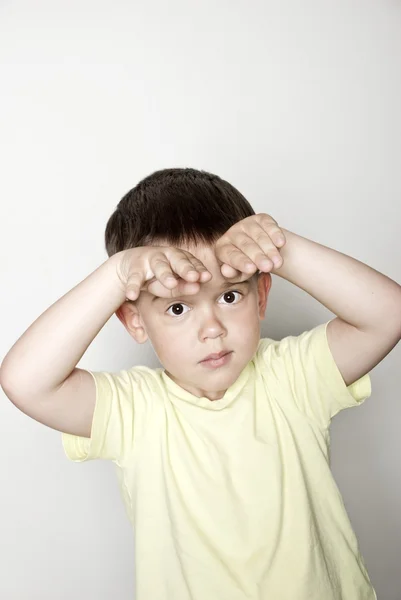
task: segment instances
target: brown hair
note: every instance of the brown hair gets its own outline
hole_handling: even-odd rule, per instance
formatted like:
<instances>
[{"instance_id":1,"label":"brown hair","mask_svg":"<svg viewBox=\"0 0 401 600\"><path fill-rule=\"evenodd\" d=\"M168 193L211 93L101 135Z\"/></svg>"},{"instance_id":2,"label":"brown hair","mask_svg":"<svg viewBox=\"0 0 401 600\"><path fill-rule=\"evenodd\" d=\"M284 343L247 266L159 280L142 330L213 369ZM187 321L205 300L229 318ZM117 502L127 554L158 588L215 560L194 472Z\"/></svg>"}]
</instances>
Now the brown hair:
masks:
<instances>
[{"instance_id":1,"label":"brown hair","mask_svg":"<svg viewBox=\"0 0 401 600\"><path fill-rule=\"evenodd\" d=\"M203 243L210 246L235 223L255 213L251 205L241 193L228 182L216 175L191 168L170 168L156 171L143 179L122 198L107 223L105 233L105 246L109 257L120 251L135 247L163 243L174 246Z\"/></svg>"}]
</instances>

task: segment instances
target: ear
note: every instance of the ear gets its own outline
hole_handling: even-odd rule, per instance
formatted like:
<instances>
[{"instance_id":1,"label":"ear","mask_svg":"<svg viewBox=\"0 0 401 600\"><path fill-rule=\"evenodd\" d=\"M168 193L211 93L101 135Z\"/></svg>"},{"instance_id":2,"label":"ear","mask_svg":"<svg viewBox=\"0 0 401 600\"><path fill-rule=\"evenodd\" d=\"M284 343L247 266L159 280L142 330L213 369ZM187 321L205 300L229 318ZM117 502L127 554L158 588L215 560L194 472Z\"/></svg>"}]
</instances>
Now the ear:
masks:
<instances>
[{"instance_id":1,"label":"ear","mask_svg":"<svg viewBox=\"0 0 401 600\"><path fill-rule=\"evenodd\" d=\"M259 316L262 321L265 317L265 313L268 299L269 292L271 288L272 281L271 274L262 272L259 275L257 282L258 294L258 302Z\"/></svg>"},{"instance_id":2,"label":"ear","mask_svg":"<svg viewBox=\"0 0 401 600\"><path fill-rule=\"evenodd\" d=\"M134 301L126 301L118 309L115 314L122 323L129 333L136 341L138 343L142 344L147 341L148 337L144 324L137 306Z\"/></svg>"}]
</instances>

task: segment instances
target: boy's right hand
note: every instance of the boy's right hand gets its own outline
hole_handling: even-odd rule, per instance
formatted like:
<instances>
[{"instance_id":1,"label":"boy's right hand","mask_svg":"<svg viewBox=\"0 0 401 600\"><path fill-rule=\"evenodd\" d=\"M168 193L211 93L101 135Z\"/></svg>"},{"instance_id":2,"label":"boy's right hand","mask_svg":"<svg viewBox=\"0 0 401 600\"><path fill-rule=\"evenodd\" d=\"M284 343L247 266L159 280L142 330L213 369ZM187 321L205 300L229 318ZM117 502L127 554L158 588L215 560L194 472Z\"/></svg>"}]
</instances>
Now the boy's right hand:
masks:
<instances>
[{"instance_id":1,"label":"boy's right hand","mask_svg":"<svg viewBox=\"0 0 401 600\"><path fill-rule=\"evenodd\" d=\"M117 263L117 274L124 288L127 300L135 301L139 296L141 291L146 291L156 296L170 298L197 293L200 288L200 283L207 282L212 278L212 274L208 271L201 261L187 251L168 246L142 246L119 252L119 259Z\"/></svg>"}]
</instances>

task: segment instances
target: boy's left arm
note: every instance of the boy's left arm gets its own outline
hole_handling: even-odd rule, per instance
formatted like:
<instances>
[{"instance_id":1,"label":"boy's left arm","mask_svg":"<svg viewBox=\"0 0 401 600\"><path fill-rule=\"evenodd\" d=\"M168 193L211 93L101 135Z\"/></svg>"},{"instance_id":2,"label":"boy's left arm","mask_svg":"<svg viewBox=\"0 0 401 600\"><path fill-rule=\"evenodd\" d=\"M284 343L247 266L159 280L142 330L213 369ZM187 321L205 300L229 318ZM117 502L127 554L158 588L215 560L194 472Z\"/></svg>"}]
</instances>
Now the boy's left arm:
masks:
<instances>
[{"instance_id":1,"label":"boy's left arm","mask_svg":"<svg viewBox=\"0 0 401 600\"><path fill-rule=\"evenodd\" d=\"M248 217L231 227L216 243L216 254L222 263L221 270L223 275L231 278L241 273L241 280L248 278L258 269L263 272L270 272L287 280L307 292L337 316L327 325L327 338L332 355L347 387L367 373L387 355L401 339L401 286L391 279L352 257L279 227L273 218L263 213ZM263 264L264 258L282 257L281 265ZM253 268L245 268L249 257L253 263ZM279 234L284 234L284 243L278 240Z\"/></svg>"},{"instance_id":2,"label":"boy's left arm","mask_svg":"<svg viewBox=\"0 0 401 600\"><path fill-rule=\"evenodd\" d=\"M401 286L391 279L365 264L345 254L283 229L286 239L286 244L280 251L283 261L282 267L271 272L293 283L307 292L337 316L327 325L327 338L332 355L347 386L362 377L380 362L395 346L401 340Z\"/></svg>"}]
</instances>

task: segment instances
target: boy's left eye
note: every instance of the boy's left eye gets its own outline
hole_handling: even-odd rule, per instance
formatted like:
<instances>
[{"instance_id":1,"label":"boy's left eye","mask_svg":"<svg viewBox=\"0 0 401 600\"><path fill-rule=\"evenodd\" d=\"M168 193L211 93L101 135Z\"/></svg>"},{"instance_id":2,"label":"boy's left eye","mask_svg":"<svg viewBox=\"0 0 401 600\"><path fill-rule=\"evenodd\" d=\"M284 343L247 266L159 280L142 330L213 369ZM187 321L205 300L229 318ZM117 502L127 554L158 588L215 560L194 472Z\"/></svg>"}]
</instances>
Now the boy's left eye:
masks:
<instances>
[{"instance_id":1,"label":"boy's left eye","mask_svg":"<svg viewBox=\"0 0 401 600\"><path fill-rule=\"evenodd\" d=\"M232 298L234 294L239 294L237 295L242 296L242 293L236 290L231 290L226 292L222 295L222 299L223 298L227 296L231 298ZM229 304L235 303L231 300L230 299Z\"/></svg>"},{"instance_id":2,"label":"boy's left eye","mask_svg":"<svg viewBox=\"0 0 401 600\"><path fill-rule=\"evenodd\" d=\"M168 314L170 314L170 316L183 316L181 315L186 313L180 312L168 312L170 311L177 308L184 307L189 308L185 305L181 303L176 303L169 307L166 312Z\"/></svg>"},{"instance_id":3,"label":"boy's left eye","mask_svg":"<svg viewBox=\"0 0 401 600\"><path fill-rule=\"evenodd\" d=\"M181 316L186 313L182 312L174 312L176 311L178 307L184 307L188 308L185 304L181 303L176 303L172 305L167 309L166 313L171 315L172 316ZM235 296L233 295L237 294L241 297L243 294L240 292L236 290L231 290L226 292L220 297L223 298L227 298L228 296L228 304L234 304L235 302ZM172 310L172 309L176 309L172 312L168 312Z\"/></svg>"}]
</instances>

